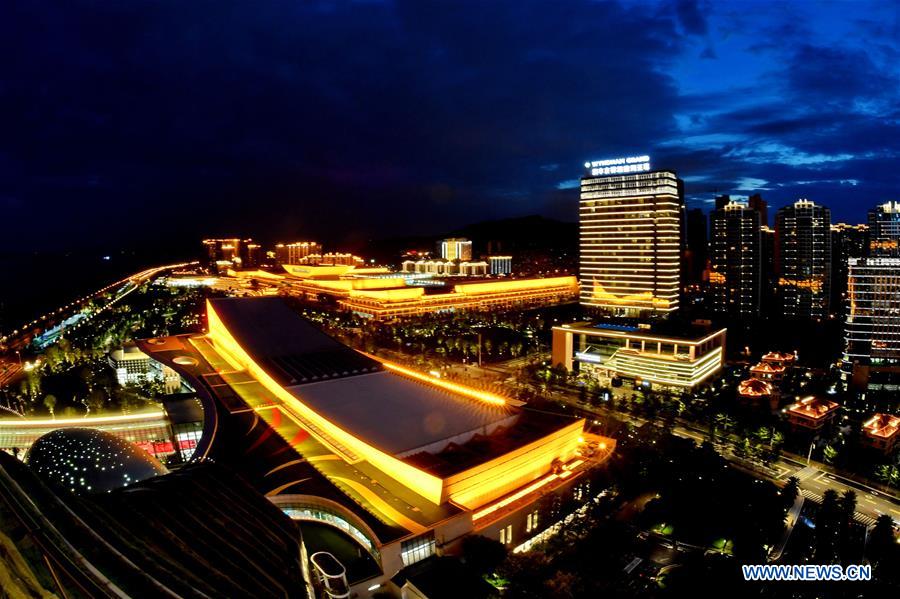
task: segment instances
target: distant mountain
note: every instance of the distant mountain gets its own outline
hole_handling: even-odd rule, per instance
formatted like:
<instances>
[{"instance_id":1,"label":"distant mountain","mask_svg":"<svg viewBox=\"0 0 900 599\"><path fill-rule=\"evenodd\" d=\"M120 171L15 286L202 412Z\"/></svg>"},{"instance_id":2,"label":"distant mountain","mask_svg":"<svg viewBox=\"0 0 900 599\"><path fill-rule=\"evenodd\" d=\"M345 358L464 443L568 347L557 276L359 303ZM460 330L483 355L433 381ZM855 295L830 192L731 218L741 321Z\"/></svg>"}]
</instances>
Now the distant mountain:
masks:
<instances>
[{"instance_id":1,"label":"distant mountain","mask_svg":"<svg viewBox=\"0 0 900 599\"><path fill-rule=\"evenodd\" d=\"M503 219L472 224L451 232L446 236L453 237L464 237L472 240L476 252L493 253L505 252L514 253L571 249L577 248L578 228L576 223L565 222L536 215L521 217Z\"/></svg>"},{"instance_id":2,"label":"distant mountain","mask_svg":"<svg viewBox=\"0 0 900 599\"><path fill-rule=\"evenodd\" d=\"M577 249L578 232L577 223L565 222L537 215L487 221L471 224L440 234L425 236L398 237L372 241L366 249L365 253L381 262L396 262L402 253L409 250L421 250L435 252L439 240L450 237L463 237L472 240L475 255L503 253L518 254L545 253L566 253L574 255Z\"/></svg>"}]
</instances>

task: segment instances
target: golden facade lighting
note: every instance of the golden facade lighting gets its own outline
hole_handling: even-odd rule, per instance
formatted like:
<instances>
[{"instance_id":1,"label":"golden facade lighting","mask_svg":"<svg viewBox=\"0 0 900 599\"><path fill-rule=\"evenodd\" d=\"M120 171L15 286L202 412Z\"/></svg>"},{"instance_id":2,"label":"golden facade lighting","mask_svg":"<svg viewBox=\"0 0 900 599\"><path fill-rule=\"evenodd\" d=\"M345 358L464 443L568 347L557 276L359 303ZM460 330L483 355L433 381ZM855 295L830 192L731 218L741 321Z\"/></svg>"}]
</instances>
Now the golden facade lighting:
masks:
<instances>
[{"instance_id":1,"label":"golden facade lighting","mask_svg":"<svg viewBox=\"0 0 900 599\"><path fill-rule=\"evenodd\" d=\"M581 179L580 220L580 300L583 305L625 314L654 313L670 313L678 308L679 289L682 194L680 180L670 171L643 172L626 164L618 170L601 167Z\"/></svg>"}]
</instances>

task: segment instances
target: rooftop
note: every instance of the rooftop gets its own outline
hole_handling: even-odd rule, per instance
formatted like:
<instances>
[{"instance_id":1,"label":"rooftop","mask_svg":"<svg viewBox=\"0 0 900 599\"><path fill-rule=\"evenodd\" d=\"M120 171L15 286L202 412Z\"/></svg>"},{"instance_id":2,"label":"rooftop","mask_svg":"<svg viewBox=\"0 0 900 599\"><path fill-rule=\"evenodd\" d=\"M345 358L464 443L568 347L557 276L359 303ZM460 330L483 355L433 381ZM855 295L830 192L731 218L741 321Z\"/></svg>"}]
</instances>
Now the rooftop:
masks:
<instances>
[{"instance_id":1,"label":"rooftop","mask_svg":"<svg viewBox=\"0 0 900 599\"><path fill-rule=\"evenodd\" d=\"M488 434L500 425L509 424L516 418L508 406L489 404L384 370L379 362L338 342L298 315L280 298L211 299L211 305L237 343L284 388L331 423L387 453L400 457L416 451L438 451L451 442L465 443L475 433Z\"/></svg>"},{"instance_id":2,"label":"rooftop","mask_svg":"<svg viewBox=\"0 0 900 599\"><path fill-rule=\"evenodd\" d=\"M896 435L900 429L900 417L893 415L880 413L876 413L868 420L863 425L863 429L867 435L884 438L890 438Z\"/></svg>"},{"instance_id":3,"label":"rooftop","mask_svg":"<svg viewBox=\"0 0 900 599\"><path fill-rule=\"evenodd\" d=\"M815 420L823 418L836 410L841 406L837 403L811 396L808 396L789 406L785 409L790 413L803 417Z\"/></svg>"},{"instance_id":4,"label":"rooftop","mask_svg":"<svg viewBox=\"0 0 900 599\"><path fill-rule=\"evenodd\" d=\"M743 396L766 396L771 395L773 390L771 385L764 381L755 378L751 378L743 381L739 384L738 393Z\"/></svg>"},{"instance_id":5,"label":"rooftop","mask_svg":"<svg viewBox=\"0 0 900 599\"><path fill-rule=\"evenodd\" d=\"M718 329L714 327L707 321L689 321L676 319L654 322L650 324L634 319L621 318L613 320L576 322L562 325L558 328L567 329L590 334L628 337L641 336L663 340L677 340L689 343L700 343L710 338L725 332L724 328Z\"/></svg>"},{"instance_id":6,"label":"rooftop","mask_svg":"<svg viewBox=\"0 0 900 599\"><path fill-rule=\"evenodd\" d=\"M512 412L507 408L469 400L425 383L416 382L390 372L385 371L289 387L289 391L331 422L361 438L385 452L398 456L464 435L480 432L490 433L497 427L515 418Z\"/></svg>"}]
</instances>

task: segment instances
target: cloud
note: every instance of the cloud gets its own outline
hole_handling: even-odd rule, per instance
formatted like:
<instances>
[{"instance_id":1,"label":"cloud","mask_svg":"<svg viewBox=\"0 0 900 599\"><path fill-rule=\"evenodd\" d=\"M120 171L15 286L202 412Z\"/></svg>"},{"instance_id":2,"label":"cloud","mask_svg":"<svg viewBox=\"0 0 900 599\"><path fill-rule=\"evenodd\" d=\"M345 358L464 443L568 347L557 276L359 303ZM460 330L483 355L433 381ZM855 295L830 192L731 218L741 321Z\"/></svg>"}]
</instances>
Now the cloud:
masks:
<instances>
[{"instance_id":1,"label":"cloud","mask_svg":"<svg viewBox=\"0 0 900 599\"><path fill-rule=\"evenodd\" d=\"M794 183L812 197L819 190L849 215L861 196L883 201L900 186L895 166L899 132L895 22L860 8L856 20L816 18L835 7L790 5L783 12L738 10L733 4L662 0L654 5L579 0L572 2L348 2L232 4L207 2L103 3L75 0L61 5L37 1L13 4L0 26L0 123L0 198L16 198L8 217L19 222L40 221L42 234L37 241L30 227L14 227L0 244L57 243L64 246L96 239L115 244L156 240L163 222L167 239L191 241L207 234L241 234L274 239L317 235L333 245L377 235L436 232L474 220L552 210L554 215L575 219L577 179L584 161L614 155L653 153L654 165L676 168L686 179L692 201L738 189L749 180L765 181L775 203L789 201Z\"/></svg>"}]
</instances>

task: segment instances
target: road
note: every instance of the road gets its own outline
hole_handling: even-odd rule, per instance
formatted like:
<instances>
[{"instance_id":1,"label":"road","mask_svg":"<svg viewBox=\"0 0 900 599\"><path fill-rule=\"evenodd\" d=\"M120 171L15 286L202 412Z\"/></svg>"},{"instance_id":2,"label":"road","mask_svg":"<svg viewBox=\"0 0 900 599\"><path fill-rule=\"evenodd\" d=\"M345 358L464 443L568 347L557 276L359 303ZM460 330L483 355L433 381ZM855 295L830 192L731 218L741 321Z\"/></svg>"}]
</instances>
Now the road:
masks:
<instances>
[{"instance_id":1,"label":"road","mask_svg":"<svg viewBox=\"0 0 900 599\"><path fill-rule=\"evenodd\" d=\"M804 460L785 454L772 464L767 474L761 467L733 454L730 445L721 444L717 449L727 460L749 471L759 478L782 484L791 476L796 476L800 481L800 488L804 498L820 503L825 491L831 489L840 494L850 489L856 492L858 501L856 519L866 526L872 526L880 515L887 514L893 518L896 525L900 525L900 498L834 473L823 470L814 462L808 466ZM450 370L461 376L469 376L485 385L500 385L514 375L529 362L543 357L530 356L480 368L476 366L456 366ZM576 393L557 389L551 392L553 397L581 410L605 417L608 412L580 402ZM678 423L672 430L672 434L701 443L708 439L707 432ZM615 418L631 422L635 427L645 423L645 419L614 411ZM628 393L623 388L620 393Z\"/></svg>"},{"instance_id":2,"label":"road","mask_svg":"<svg viewBox=\"0 0 900 599\"><path fill-rule=\"evenodd\" d=\"M96 297L110 291L115 290L109 302L100 307L72 326L69 330L76 330L96 315L105 311L137 289L144 283L166 271L182 268L196 264L196 262L190 262L149 268L124 278L33 320L19 329L0 339L0 348L10 348L6 356L0 355L0 389L13 383L24 373L21 353L12 351L17 348L23 352L31 335L37 337L68 317L81 311L86 303ZM54 326L46 326L52 322Z\"/></svg>"}]
</instances>

